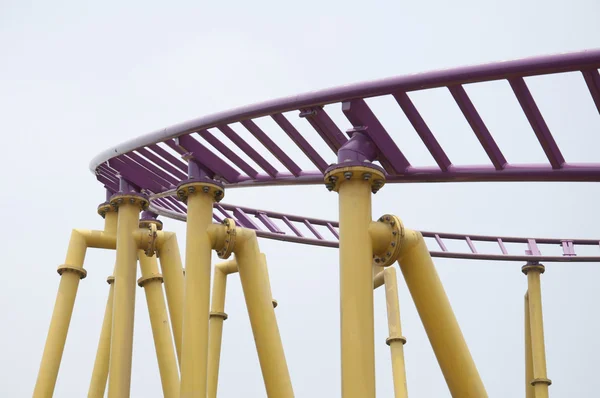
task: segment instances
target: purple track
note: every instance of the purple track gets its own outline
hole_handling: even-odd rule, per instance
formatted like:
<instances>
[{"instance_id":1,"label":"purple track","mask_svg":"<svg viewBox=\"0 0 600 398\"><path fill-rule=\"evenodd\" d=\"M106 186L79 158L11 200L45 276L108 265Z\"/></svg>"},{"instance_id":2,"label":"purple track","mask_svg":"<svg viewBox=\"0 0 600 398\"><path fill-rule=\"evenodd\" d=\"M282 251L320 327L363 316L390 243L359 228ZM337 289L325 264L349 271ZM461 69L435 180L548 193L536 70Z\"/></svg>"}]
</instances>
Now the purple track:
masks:
<instances>
[{"instance_id":1,"label":"purple track","mask_svg":"<svg viewBox=\"0 0 600 398\"><path fill-rule=\"evenodd\" d=\"M118 191L118 174L151 195L153 211L168 217L185 219L186 206L170 196L179 182L187 178L187 166L180 155L189 154L227 188L258 186L323 184L323 173L334 161L337 151L348 139L347 128L367 127L366 133L375 144L378 152L376 163L385 169L387 183L418 182L535 181L600 181L600 163L569 162L565 159L528 87L525 78L536 76L576 72L587 86L589 97L600 113L600 49L581 52L548 56L416 74L328 89L248 106L196 119L148 134L109 149L97 156L90 165L98 180L110 191ZM532 261L600 261L600 256L583 256L576 253L578 246L599 246L599 240L537 239L463 235L423 232L437 247L431 255L457 258ZM499 147L465 90L466 85L485 83L504 80L510 87L547 159L544 163L511 164ZM442 87L448 90L487 156L489 164L463 164L449 157L407 93ZM331 247L337 247L337 223L222 204L215 206L215 220L230 216L243 226L257 230L258 235L268 238ZM397 112L404 114L434 160L435 166L412 165L399 144L394 140L365 99L389 96L397 105ZM293 156L274 142L284 137L296 145L298 155ZM334 121L328 110L337 105L347 120L343 125ZM464 241L465 251L448 250L443 242L450 240ZM553 255L540 253L542 245L558 246L562 252ZM496 248L479 252L477 242L496 242ZM521 245L518 253L510 253L504 243ZM272 127L265 133L265 119ZM298 164L311 164L310 168L302 168ZM310 129L310 142L304 128ZM241 136L253 137L251 142Z\"/></svg>"}]
</instances>

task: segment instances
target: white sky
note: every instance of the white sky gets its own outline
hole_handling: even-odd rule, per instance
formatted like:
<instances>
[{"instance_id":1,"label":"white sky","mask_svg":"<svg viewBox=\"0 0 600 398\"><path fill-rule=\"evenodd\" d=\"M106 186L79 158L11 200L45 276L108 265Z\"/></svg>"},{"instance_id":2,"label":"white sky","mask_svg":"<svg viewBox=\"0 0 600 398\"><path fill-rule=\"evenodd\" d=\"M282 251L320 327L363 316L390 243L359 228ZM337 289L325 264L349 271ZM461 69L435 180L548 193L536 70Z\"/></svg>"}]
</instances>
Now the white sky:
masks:
<instances>
[{"instance_id":1,"label":"white sky","mask_svg":"<svg viewBox=\"0 0 600 398\"><path fill-rule=\"evenodd\" d=\"M104 200L104 191L87 169L88 161L101 150L135 136L199 116L245 104L325 87L433 69L598 47L600 4L593 0L556 1L350 2L182 2L162 6L157 2L29 2L1 0L0 5L0 118L2 125L1 187L3 274L0 339L0 396L27 397L33 390L59 281L55 268L63 262L71 228L102 228L95 206ZM375 197L373 217L388 212L398 214L409 228L455 232L553 237L600 237L596 201L600 191L597 184L502 184L388 185ZM261 248L268 256L273 294L280 304L276 310L296 397L334 397L340 394L337 251L261 240ZM490 397L523 397L524 373L523 334L523 295L527 286L519 264L437 260L438 269ZM542 280L548 369L553 397L593 397L597 374L594 357L600 353L600 323L589 313L600 299L596 286L599 264L549 264ZM108 290L105 280L113 268L114 253L90 250L85 262L89 277L81 283L55 393L55 397L83 397L87 392ZM578 75L527 81L568 161L598 161L600 118L581 79ZM265 394L239 281L234 275L228 287L219 392L221 397L261 397ZM544 161L531 130L504 82L468 91L510 161ZM445 397L450 396L404 283L400 280L401 313L404 331L409 393L412 397ZM337 220L337 196L320 187L228 190L225 202ZM413 96L415 103L452 158L465 163L485 160L473 144L474 137L447 93L438 91ZM131 397L162 397L144 294L138 288ZM378 397L393 396L383 291L375 292ZM420 158L416 136L408 129L399 144L409 157ZM181 250L185 248L184 224L166 219L166 228L178 232Z\"/></svg>"}]
</instances>

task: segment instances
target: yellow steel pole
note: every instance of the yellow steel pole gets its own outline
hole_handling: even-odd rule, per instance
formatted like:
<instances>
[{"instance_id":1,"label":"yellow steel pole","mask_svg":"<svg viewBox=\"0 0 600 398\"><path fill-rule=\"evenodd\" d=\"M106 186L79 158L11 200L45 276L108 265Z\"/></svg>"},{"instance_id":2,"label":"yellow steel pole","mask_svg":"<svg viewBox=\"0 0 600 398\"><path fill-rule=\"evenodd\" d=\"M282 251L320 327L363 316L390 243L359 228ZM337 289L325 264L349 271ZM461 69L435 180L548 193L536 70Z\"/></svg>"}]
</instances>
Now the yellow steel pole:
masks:
<instances>
[{"instance_id":1,"label":"yellow steel pole","mask_svg":"<svg viewBox=\"0 0 600 398\"><path fill-rule=\"evenodd\" d=\"M371 192L373 185L371 178L374 174L383 184L383 174L373 168L359 166L335 169L325 177L329 181L328 188L338 191L340 222L339 232L341 324L341 342L342 394L343 398L375 398L374 317L373 308L373 247L369 232L371 220Z\"/></svg>"},{"instance_id":2,"label":"yellow steel pole","mask_svg":"<svg viewBox=\"0 0 600 398\"><path fill-rule=\"evenodd\" d=\"M223 322L228 318L224 308L226 293L227 275L233 272L237 272L237 262L235 260L217 264L215 267L211 305L210 311L209 330L208 374L208 398L216 398L217 394L219 369L220 357L222 340Z\"/></svg>"},{"instance_id":3,"label":"yellow steel pole","mask_svg":"<svg viewBox=\"0 0 600 398\"><path fill-rule=\"evenodd\" d=\"M181 349L182 329L184 290L184 278L182 264L176 235L173 233L164 233L164 241L157 244L160 255L161 268L163 275L165 293L171 321L171 326L173 335L179 364L181 363Z\"/></svg>"},{"instance_id":4,"label":"yellow steel pole","mask_svg":"<svg viewBox=\"0 0 600 398\"><path fill-rule=\"evenodd\" d=\"M148 206L148 201L141 195L133 193L121 193L111 198L111 203L118 208L117 242L113 306L113 322L112 326L108 390L108 398L125 398L130 396L130 389L134 320L137 261L137 246L134 233L138 228L139 211Z\"/></svg>"},{"instance_id":5,"label":"yellow steel pole","mask_svg":"<svg viewBox=\"0 0 600 398\"><path fill-rule=\"evenodd\" d=\"M234 251L238 265L240 277L256 346L268 398L289 398L294 396L286 360L273 306L270 286L268 286L268 277L266 265L259 250L255 232L247 229L237 229L237 238Z\"/></svg>"},{"instance_id":6,"label":"yellow steel pole","mask_svg":"<svg viewBox=\"0 0 600 398\"><path fill-rule=\"evenodd\" d=\"M103 398L105 394L106 386L108 378L110 353L113 307L114 287L114 276L109 276L106 281L110 286L99 342L88 394L88 398Z\"/></svg>"},{"instance_id":7,"label":"yellow steel pole","mask_svg":"<svg viewBox=\"0 0 600 398\"><path fill-rule=\"evenodd\" d=\"M545 271L545 267L540 264L528 264L522 267L523 273L527 275L528 287L528 292L530 331L530 339L532 359L533 377L530 382L534 389L534 393L535 398L548 398L548 388L551 384L551 380L547 378L544 335L543 324L540 275Z\"/></svg>"},{"instance_id":8,"label":"yellow steel pole","mask_svg":"<svg viewBox=\"0 0 600 398\"><path fill-rule=\"evenodd\" d=\"M86 272L83 268L83 264L87 247L85 236L73 229L66 257L65 264L58 268L58 272L61 276L60 282L53 312L34 392L33 397L38 398L53 397L54 390L71 318L80 279L86 277Z\"/></svg>"},{"instance_id":9,"label":"yellow steel pole","mask_svg":"<svg viewBox=\"0 0 600 398\"><path fill-rule=\"evenodd\" d=\"M181 369L181 385L180 392L182 397L205 397L207 392L208 340L208 328L209 316L212 242L208 230L212 222L212 209L216 197L222 197L223 191L221 187L215 184L196 182L186 182L178 187L178 194L182 199L187 200L187 231L185 281L184 295Z\"/></svg>"},{"instance_id":10,"label":"yellow steel pole","mask_svg":"<svg viewBox=\"0 0 600 398\"><path fill-rule=\"evenodd\" d=\"M392 362L392 368L394 383L395 398L408 398L403 346L406 342L406 338L402 335L400 315L397 280L396 271L393 267L387 267L384 271L384 280L388 320L389 336L385 342L390 346Z\"/></svg>"},{"instance_id":11,"label":"yellow steel pole","mask_svg":"<svg viewBox=\"0 0 600 398\"><path fill-rule=\"evenodd\" d=\"M113 300L114 292L114 276L112 275L106 279L109 286L109 291L98 347L88 394L88 398L104 398L108 378L111 340ZM104 217L105 221L104 232L116 236L118 212L107 202L100 205L98 209L99 214Z\"/></svg>"},{"instance_id":12,"label":"yellow steel pole","mask_svg":"<svg viewBox=\"0 0 600 398\"><path fill-rule=\"evenodd\" d=\"M179 377L178 368L165 301L162 288L163 277L158 270L157 260L155 256L149 257L145 254L143 250L139 250L138 253L142 277L138 281L138 285L144 288L146 297L154 341L163 391L163 396L167 398L175 398L179 396Z\"/></svg>"},{"instance_id":13,"label":"yellow steel pole","mask_svg":"<svg viewBox=\"0 0 600 398\"><path fill-rule=\"evenodd\" d=\"M531 333L530 324L529 307L529 303L528 294L526 293L524 297L525 309L524 307L525 323L525 381L526 398L536 398L534 388L531 383L533 379L533 364L531 346Z\"/></svg>"},{"instance_id":14,"label":"yellow steel pole","mask_svg":"<svg viewBox=\"0 0 600 398\"><path fill-rule=\"evenodd\" d=\"M435 354L452 396L464 398L483 398L488 396L451 307L450 303L437 273L425 242L420 232L406 230L406 237L402 242L399 260L400 267Z\"/></svg>"}]
</instances>

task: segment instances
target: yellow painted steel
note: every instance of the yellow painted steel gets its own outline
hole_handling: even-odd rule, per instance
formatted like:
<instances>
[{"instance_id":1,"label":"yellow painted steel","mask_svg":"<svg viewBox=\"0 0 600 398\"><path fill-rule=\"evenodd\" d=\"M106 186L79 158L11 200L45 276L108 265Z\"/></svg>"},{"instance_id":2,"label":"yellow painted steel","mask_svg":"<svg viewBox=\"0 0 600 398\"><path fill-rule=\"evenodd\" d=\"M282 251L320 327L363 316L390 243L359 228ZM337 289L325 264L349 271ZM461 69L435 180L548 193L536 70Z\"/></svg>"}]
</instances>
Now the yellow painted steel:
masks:
<instances>
[{"instance_id":1,"label":"yellow painted steel","mask_svg":"<svg viewBox=\"0 0 600 398\"><path fill-rule=\"evenodd\" d=\"M286 360L273 306L270 286L268 286L268 275L265 262L259 250L255 232L251 230L237 228L237 239L234 251L238 265L240 277L262 372L268 398L289 398L294 396Z\"/></svg>"},{"instance_id":2,"label":"yellow painted steel","mask_svg":"<svg viewBox=\"0 0 600 398\"><path fill-rule=\"evenodd\" d=\"M211 257L212 243L207 230L212 221L213 194L201 192L202 185L198 185L197 190L190 193L187 200L187 220L186 267L184 297L181 372L181 397L205 397L207 392L208 331L211 270Z\"/></svg>"},{"instance_id":3,"label":"yellow painted steel","mask_svg":"<svg viewBox=\"0 0 600 398\"><path fill-rule=\"evenodd\" d=\"M184 278L182 264L176 234L168 232L158 233L162 239L158 239L157 246L160 257L161 269L163 276L165 293L170 317L173 336L179 365L181 362L181 348L184 294Z\"/></svg>"},{"instance_id":4,"label":"yellow painted steel","mask_svg":"<svg viewBox=\"0 0 600 398\"><path fill-rule=\"evenodd\" d=\"M209 341L208 364L208 398L216 398L217 394L219 369L222 340L223 323L228 318L224 308L225 302L227 278L228 274L239 271L235 259L227 262L221 263L216 265L213 280L213 285L209 324Z\"/></svg>"},{"instance_id":5,"label":"yellow painted steel","mask_svg":"<svg viewBox=\"0 0 600 398\"><path fill-rule=\"evenodd\" d=\"M540 276L544 271L544 265L527 265L522 268L523 272L527 274L530 330L530 337L532 358L533 378L530 383L533 385L535 398L547 398L549 393L548 388L552 383L547 377L544 336L541 293L541 280Z\"/></svg>"},{"instance_id":6,"label":"yellow painted steel","mask_svg":"<svg viewBox=\"0 0 600 398\"><path fill-rule=\"evenodd\" d=\"M399 260L400 267L437 359L450 391L453 397L470 398L484 398L488 396L485 389L461 331L421 233L407 229L403 240Z\"/></svg>"},{"instance_id":7,"label":"yellow painted steel","mask_svg":"<svg viewBox=\"0 0 600 398\"><path fill-rule=\"evenodd\" d=\"M392 267L387 267L383 272L384 276L388 321L389 336L386 342L390 347L391 353L395 398L406 398L408 397L403 347L406 341L402 334L400 315L396 270Z\"/></svg>"},{"instance_id":8,"label":"yellow painted steel","mask_svg":"<svg viewBox=\"0 0 600 398\"><path fill-rule=\"evenodd\" d=\"M524 335L525 339L525 382L526 398L536 398L534 389L531 383L533 379L533 363L531 347L531 332L530 325L529 306L529 302L528 295L526 292L524 301L525 305L524 311L525 319L525 331Z\"/></svg>"},{"instance_id":9,"label":"yellow painted steel","mask_svg":"<svg viewBox=\"0 0 600 398\"><path fill-rule=\"evenodd\" d=\"M64 265L58 268L61 278L50 325L36 383L34 390L33 397L38 398L52 397L54 390L71 318L80 279L86 275L83 265L87 248L91 242L96 244L105 242L108 235L101 231L89 231L73 230L71 236Z\"/></svg>"},{"instance_id":10,"label":"yellow painted steel","mask_svg":"<svg viewBox=\"0 0 600 398\"><path fill-rule=\"evenodd\" d=\"M158 269L157 260L155 256L147 257L143 250L139 250L138 253L142 278L138 279L138 284L143 287L145 292L156 352L163 391L163 396L167 398L178 398L180 393L178 365L175 353L162 286L163 278Z\"/></svg>"},{"instance_id":11,"label":"yellow painted steel","mask_svg":"<svg viewBox=\"0 0 600 398\"><path fill-rule=\"evenodd\" d=\"M117 243L115 272L112 334L110 356L108 391L108 398L129 398L130 390L134 318L137 262L137 247L134 234L138 227L138 221L140 209L139 203L131 203L125 199L118 209Z\"/></svg>"},{"instance_id":12,"label":"yellow painted steel","mask_svg":"<svg viewBox=\"0 0 600 398\"><path fill-rule=\"evenodd\" d=\"M89 390L88 393L88 398L104 398L108 378L110 353L111 338L113 311L114 283L114 277L110 276L107 280L110 286L100 337Z\"/></svg>"},{"instance_id":13,"label":"yellow painted steel","mask_svg":"<svg viewBox=\"0 0 600 398\"><path fill-rule=\"evenodd\" d=\"M372 266L373 250L369 230L371 222L371 182L361 179L341 180L339 188L339 201L340 223L339 231L341 320L341 341L342 397L347 398L375 398L374 318L373 309L373 273Z\"/></svg>"}]
</instances>

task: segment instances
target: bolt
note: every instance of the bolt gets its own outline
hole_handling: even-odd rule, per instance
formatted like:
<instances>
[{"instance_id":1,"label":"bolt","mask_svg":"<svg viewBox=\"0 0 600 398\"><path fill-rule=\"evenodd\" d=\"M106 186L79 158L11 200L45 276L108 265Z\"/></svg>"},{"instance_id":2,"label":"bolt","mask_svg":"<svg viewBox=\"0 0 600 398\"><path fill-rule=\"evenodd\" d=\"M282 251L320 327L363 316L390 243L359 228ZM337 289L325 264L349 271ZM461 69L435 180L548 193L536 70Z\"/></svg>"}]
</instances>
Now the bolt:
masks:
<instances>
[{"instance_id":1,"label":"bolt","mask_svg":"<svg viewBox=\"0 0 600 398\"><path fill-rule=\"evenodd\" d=\"M391 246L394 247L396 246L396 243L395 242L391 242Z\"/></svg>"},{"instance_id":2,"label":"bolt","mask_svg":"<svg viewBox=\"0 0 600 398\"><path fill-rule=\"evenodd\" d=\"M210 192L209 191L209 187L208 186L204 186L203 188L203 192L206 193Z\"/></svg>"},{"instance_id":3,"label":"bolt","mask_svg":"<svg viewBox=\"0 0 600 398\"><path fill-rule=\"evenodd\" d=\"M365 180L369 180L372 176L372 174L370 173L364 173L363 175L363 179Z\"/></svg>"},{"instance_id":4,"label":"bolt","mask_svg":"<svg viewBox=\"0 0 600 398\"><path fill-rule=\"evenodd\" d=\"M385 219L386 221L390 221L390 217L388 215Z\"/></svg>"},{"instance_id":5,"label":"bolt","mask_svg":"<svg viewBox=\"0 0 600 398\"><path fill-rule=\"evenodd\" d=\"M131 204L135 204L135 199L131 198L130 201Z\"/></svg>"},{"instance_id":6,"label":"bolt","mask_svg":"<svg viewBox=\"0 0 600 398\"><path fill-rule=\"evenodd\" d=\"M376 258L375 261L377 263L379 263L381 260L378 258Z\"/></svg>"},{"instance_id":7,"label":"bolt","mask_svg":"<svg viewBox=\"0 0 600 398\"><path fill-rule=\"evenodd\" d=\"M220 197L223 193L223 191L216 191L215 194L216 197Z\"/></svg>"},{"instance_id":8,"label":"bolt","mask_svg":"<svg viewBox=\"0 0 600 398\"><path fill-rule=\"evenodd\" d=\"M387 252L386 254L389 258L391 256L391 252Z\"/></svg>"},{"instance_id":9,"label":"bolt","mask_svg":"<svg viewBox=\"0 0 600 398\"><path fill-rule=\"evenodd\" d=\"M331 176L330 175L329 180L334 183L337 182L338 178L335 176Z\"/></svg>"},{"instance_id":10,"label":"bolt","mask_svg":"<svg viewBox=\"0 0 600 398\"><path fill-rule=\"evenodd\" d=\"M397 235L397 231L392 231L393 236Z\"/></svg>"},{"instance_id":11,"label":"bolt","mask_svg":"<svg viewBox=\"0 0 600 398\"><path fill-rule=\"evenodd\" d=\"M191 186L188 188L189 193L190 192L191 193L195 192L195 187Z\"/></svg>"},{"instance_id":12,"label":"bolt","mask_svg":"<svg viewBox=\"0 0 600 398\"><path fill-rule=\"evenodd\" d=\"M334 185L332 184L326 184L326 188L330 191L332 191L334 187Z\"/></svg>"},{"instance_id":13,"label":"bolt","mask_svg":"<svg viewBox=\"0 0 600 398\"><path fill-rule=\"evenodd\" d=\"M229 242L229 240L225 240L225 243L228 244Z\"/></svg>"},{"instance_id":14,"label":"bolt","mask_svg":"<svg viewBox=\"0 0 600 398\"><path fill-rule=\"evenodd\" d=\"M347 181L348 180L352 177L353 173L351 172L344 172L344 177Z\"/></svg>"},{"instance_id":15,"label":"bolt","mask_svg":"<svg viewBox=\"0 0 600 398\"><path fill-rule=\"evenodd\" d=\"M383 222L384 220L383 216L382 218L381 216L379 219L379 222Z\"/></svg>"},{"instance_id":16,"label":"bolt","mask_svg":"<svg viewBox=\"0 0 600 398\"><path fill-rule=\"evenodd\" d=\"M117 204L120 204L124 201L122 200L124 199L120 198L118 199L117 200Z\"/></svg>"}]
</instances>

